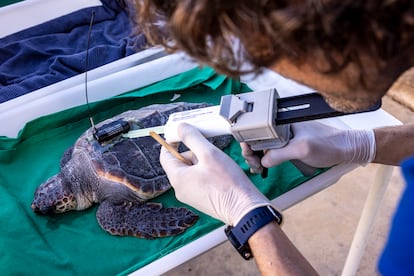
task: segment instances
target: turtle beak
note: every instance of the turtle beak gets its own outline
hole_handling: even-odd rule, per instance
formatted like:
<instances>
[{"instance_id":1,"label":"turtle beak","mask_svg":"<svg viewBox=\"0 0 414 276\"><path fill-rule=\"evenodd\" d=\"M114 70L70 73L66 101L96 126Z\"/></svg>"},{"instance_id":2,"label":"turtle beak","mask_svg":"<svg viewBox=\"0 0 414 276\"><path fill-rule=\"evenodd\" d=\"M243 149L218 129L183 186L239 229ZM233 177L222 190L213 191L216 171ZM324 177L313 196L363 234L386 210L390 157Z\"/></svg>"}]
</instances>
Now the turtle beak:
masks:
<instances>
[{"instance_id":1,"label":"turtle beak","mask_svg":"<svg viewBox=\"0 0 414 276\"><path fill-rule=\"evenodd\" d=\"M44 215L54 213L54 208L51 207L47 208L41 208L34 203L32 203L31 206L32 209L35 213Z\"/></svg>"},{"instance_id":2,"label":"turtle beak","mask_svg":"<svg viewBox=\"0 0 414 276\"><path fill-rule=\"evenodd\" d=\"M41 214L62 213L71 210L76 209L76 201L71 191L67 191L64 187L60 174L57 174L49 179L41 185L38 188L35 192L33 201L31 205L32 210L36 213Z\"/></svg>"}]
</instances>

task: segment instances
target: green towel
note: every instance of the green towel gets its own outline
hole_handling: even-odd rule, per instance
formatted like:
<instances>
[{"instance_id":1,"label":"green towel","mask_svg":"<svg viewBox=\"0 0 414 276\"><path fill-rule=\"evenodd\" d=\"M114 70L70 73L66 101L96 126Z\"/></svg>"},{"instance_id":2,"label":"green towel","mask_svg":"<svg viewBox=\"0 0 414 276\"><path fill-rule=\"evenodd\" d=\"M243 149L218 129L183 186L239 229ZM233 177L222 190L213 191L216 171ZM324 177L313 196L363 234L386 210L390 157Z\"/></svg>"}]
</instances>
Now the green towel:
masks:
<instances>
[{"instance_id":1,"label":"green towel","mask_svg":"<svg viewBox=\"0 0 414 276\"><path fill-rule=\"evenodd\" d=\"M12 4L23 1L24 0L0 0L0 7L6 6Z\"/></svg>"},{"instance_id":2,"label":"green towel","mask_svg":"<svg viewBox=\"0 0 414 276\"><path fill-rule=\"evenodd\" d=\"M179 236L148 240L130 237L112 236L100 228L95 218L96 206L81 212L74 211L58 215L42 216L34 214L30 207L35 189L45 180L59 171L59 162L63 153L89 126L86 106L80 106L34 120L26 125L16 138L0 137L0 219L2 224L0 228L0 270L2 275L21 275L25 274L36 275L109 275L129 273L163 256L221 226L220 222L197 211L200 216L199 222ZM195 69L146 87L106 100L91 105L91 110L96 122L130 109L135 109L154 103L168 103L175 94L181 96L177 101L218 103L223 94L247 92L249 88L237 81L217 74L209 67ZM264 180L258 175L250 176L254 183L271 199L308 180L288 162L269 170L269 177ZM235 142L226 151L248 173L248 169L240 154L239 144ZM166 206L177 206L184 205L175 199L174 192L170 191L152 201L161 202Z\"/></svg>"}]
</instances>

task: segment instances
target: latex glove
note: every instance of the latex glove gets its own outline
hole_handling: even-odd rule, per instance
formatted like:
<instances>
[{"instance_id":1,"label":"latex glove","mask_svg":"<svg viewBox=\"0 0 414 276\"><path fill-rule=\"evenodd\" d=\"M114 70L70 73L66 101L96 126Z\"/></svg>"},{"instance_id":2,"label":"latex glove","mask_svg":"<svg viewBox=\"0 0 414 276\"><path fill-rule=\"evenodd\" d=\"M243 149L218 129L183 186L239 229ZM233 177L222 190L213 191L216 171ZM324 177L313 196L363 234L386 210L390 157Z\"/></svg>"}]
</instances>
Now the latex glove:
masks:
<instances>
[{"instance_id":1,"label":"latex glove","mask_svg":"<svg viewBox=\"0 0 414 276\"><path fill-rule=\"evenodd\" d=\"M231 158L208 141L202 135L197 129L187 124L183 124L178 127L178 134L182 141L191 151L182 154L195 165L188 165L176 158L163 147L161 150L160 161L175 191L177 199L229 225L233 226L237 224L242 217L250 211L261 206L270 205L269 201L252 183L242 170Z\"/></svg>"},{"instance_id":2,"label":"latex glove","mask_svg":"<svg viewBox=\"0 0 414 276\"><path fill-rule=\"evenodd\" d=\"M294 136L286 146L278 149L273 149L266 151L262 159L253 154L249 146L245 143L241 144L242 150L242 154L246 161L253 170L260 171L260 166L271 167L278 165L284 161L297 159L310 166L319 168L328 167L342 163L356 163L365 164L374 160L376 149L375 138L373 130L342 130L314 121L293 124L292 129Z\"/></svg>"}]
</instances>

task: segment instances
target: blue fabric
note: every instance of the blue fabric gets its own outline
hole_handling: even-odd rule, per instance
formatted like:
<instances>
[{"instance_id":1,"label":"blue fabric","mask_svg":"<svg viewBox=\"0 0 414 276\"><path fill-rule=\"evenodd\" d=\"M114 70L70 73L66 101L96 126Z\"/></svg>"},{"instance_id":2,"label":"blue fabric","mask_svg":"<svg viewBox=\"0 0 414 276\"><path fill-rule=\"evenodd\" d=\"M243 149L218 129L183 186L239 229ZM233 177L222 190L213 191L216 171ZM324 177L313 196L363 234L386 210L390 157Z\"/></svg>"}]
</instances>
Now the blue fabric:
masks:
<instances>
[{"instance_id":1,"label":"blue fabric","mask_svg":"<svg viewBox=\"0 0 414 276\"><path fill-rule=\"evenodd\" d=\"M412 250L414 249L414 157L411 158L404 161L401 165L402 171L406 182L406 186L393 220L389 238L379 263L379 269L382 275L397 275L401 276L406 275L414 275L414 259Z\"/></svg>"},{"instance_id":2,"label":"blue fabric","mask_svg":"<svg viewBox=\"0 0 414 276\"><path fill-rule=\"evenodd\" d=\"M131 28L127 11L117 1L109 0L102 0L103 6L86 8L41 24L0 39L0 103L6 101L67 78L84 72L88 32L92 11L96 12L90 41L89 58L89 69L97 67L134 53L146 43L144 35L131 37Z\"/></svg>"}]
</instances>

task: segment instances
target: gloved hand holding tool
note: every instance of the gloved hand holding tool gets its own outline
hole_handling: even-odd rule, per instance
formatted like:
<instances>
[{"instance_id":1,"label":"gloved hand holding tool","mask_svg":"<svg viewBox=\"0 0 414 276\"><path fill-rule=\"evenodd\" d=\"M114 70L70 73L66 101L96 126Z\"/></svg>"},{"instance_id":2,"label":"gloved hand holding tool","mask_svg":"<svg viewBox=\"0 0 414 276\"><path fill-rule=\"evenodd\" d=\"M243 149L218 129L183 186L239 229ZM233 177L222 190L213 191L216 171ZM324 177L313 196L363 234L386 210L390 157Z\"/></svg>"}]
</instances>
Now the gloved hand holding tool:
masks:
<instances>
[{"instance_id":1,"label":"gloved hand holding tool","mask_svg":"<svg viewBox=\"0 0 414 276\"><path fill-rule=\"evenodd\" d=\"M280 148L267 150L261 159L253 152L247 143L241 143L242 150L242 154L249 166L256 170L260 169L262 166L268 168L276 166L285 161L292 160L299 160L309 166L319 168L328 167L342 163L354 163L365 164L370 162L374 159L376 148L374 130L344 130L335 128L316 121L311 121L292 124L292 131L294 135L286 146Z\"/></svg>"},{"instance_id":2,"label":"gloved hand holding tool","mask_svg":"<svg viewBox=\"0 0 414 276\"><path fill-rule=\"evenodd\" d=\"M182 142L192 151L181 154L187 159L192 161L193 165L189 165L179 160L172 154L163 147L161 151L160 160L163 167L167 174L171 184L175 190L177 199L196 208L201 211L232 226L237 224L242 217L250 211L261 206L271 205L270 201L253 185L249 179L241 169L230 157L210 143L196 128L187 124L181 124L178 128L178 134ZM191 185L186 184L190 181Z\"/></svg>"}]
</instances>

